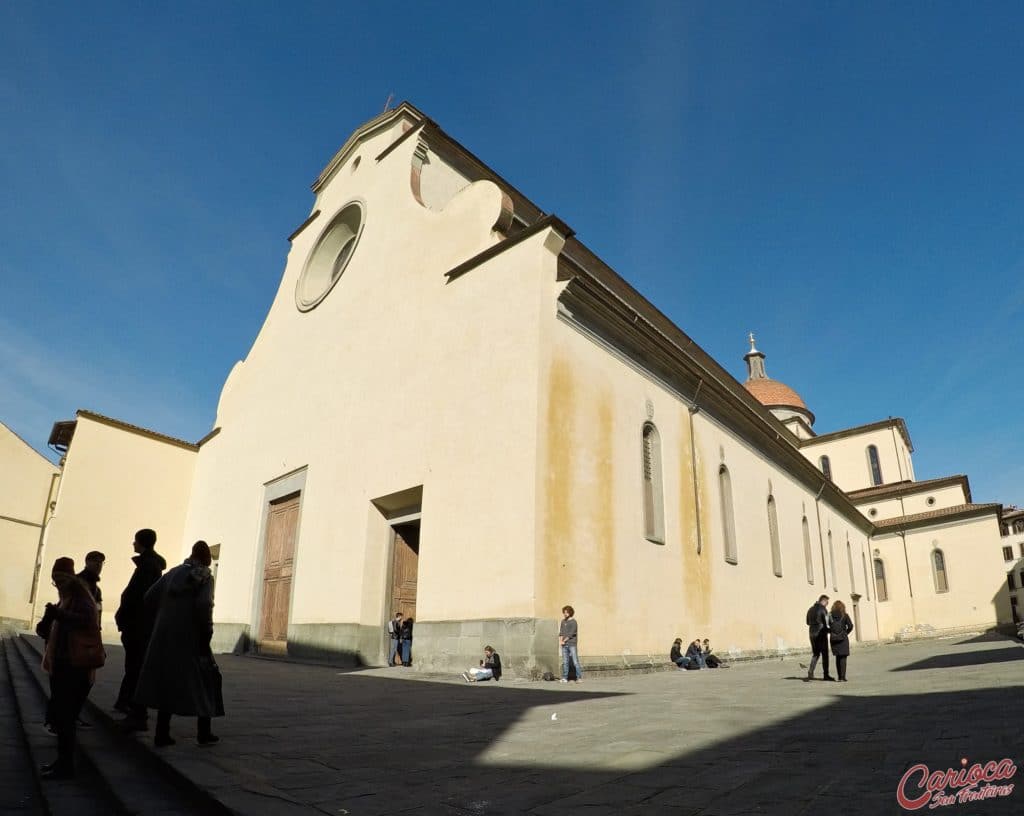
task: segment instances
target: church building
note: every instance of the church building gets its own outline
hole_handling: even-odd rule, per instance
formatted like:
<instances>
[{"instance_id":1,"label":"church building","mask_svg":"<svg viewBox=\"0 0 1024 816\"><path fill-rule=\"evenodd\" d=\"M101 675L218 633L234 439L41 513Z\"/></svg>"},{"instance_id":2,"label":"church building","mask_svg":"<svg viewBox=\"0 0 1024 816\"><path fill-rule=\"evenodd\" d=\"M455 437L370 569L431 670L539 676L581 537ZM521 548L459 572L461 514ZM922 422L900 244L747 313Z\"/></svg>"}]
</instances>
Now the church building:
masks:
<instances>
[{"instance_id":1,"label":"church building","mask_svg":"<svg viewBox=\"0 0 1024 816\"><path fill-rule=\"evenodd\" d=\"M56 513L45 534L46 559L104 549L108 594L128 580L131 532L142 526L158 529L158 547L173 563L198 538L213 544L217 557L215 622L218 648L379 665L387 660L385 622L398 610L414 618L413 665L431 671L464 667L491 643L514 675L534 676L557 667L557 629L563 604L576 608L583 665L621 667L664 662L673 638L709 637L720 652L742 657L807 648L805 610L821 593L844 600L862 641L994 626L1011 618L1000 540L1000 504L974 504L965 475L915 482L909 430L899 418L817 435L814 414L793 389L767 376L764 356L750 336L746 382L740 382L578 239L562 219L544 212L419 111L405 102L357 128L316 179L310 216L294 230L280 285L257 339L225 380L211 433L193 444L86 411L56 425L51 441L65 456ZM138 466L158 480L159 489L138 490ZM121 490L133 491L131 503L97 501ZM112 557L112 541L125 543L122 560Z\"/></svg>"}]
</instances>

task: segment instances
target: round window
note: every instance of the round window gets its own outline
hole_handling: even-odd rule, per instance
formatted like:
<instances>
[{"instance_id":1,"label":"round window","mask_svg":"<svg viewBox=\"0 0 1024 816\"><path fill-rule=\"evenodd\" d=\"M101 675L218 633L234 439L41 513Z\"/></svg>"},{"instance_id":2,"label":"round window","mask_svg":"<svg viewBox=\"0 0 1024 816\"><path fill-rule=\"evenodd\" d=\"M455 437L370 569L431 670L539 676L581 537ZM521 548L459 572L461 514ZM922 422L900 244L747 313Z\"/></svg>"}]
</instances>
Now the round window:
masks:
<instances>
[{"instance_id":1,"label":"round window","mask_svg":"<svg viewBox=\"0 0 1024 816\"><path fill-rule=\"evenodd\" d=\"M364 223L364 212L362 203L352 202L341 210L322 233L308 259L296 287L296 304L301 311L307 311L317 306L331 290L344 271L358 242Z\"/></svg>"},{"instance_id":2,"label":"round window","mask_svg":"<svg viewBox=\"0 0 1024 816\"><path fill-rule=\"evenodd\" d=\"M926 501L927 505L929 506L933 506L936 502L936 501L935 497L931 496L929 496Z\"/></svg>"},{"instance_id":3,"label":"round window","mask_svg":"<svg viewBox=\"0 0 1024 816\"><path fill-rule=\"evenodd\" d=\"M869 511L869 516L872 517L876 517L878 512L876 508L871 508Z\"/></svg>"}]
</instances>

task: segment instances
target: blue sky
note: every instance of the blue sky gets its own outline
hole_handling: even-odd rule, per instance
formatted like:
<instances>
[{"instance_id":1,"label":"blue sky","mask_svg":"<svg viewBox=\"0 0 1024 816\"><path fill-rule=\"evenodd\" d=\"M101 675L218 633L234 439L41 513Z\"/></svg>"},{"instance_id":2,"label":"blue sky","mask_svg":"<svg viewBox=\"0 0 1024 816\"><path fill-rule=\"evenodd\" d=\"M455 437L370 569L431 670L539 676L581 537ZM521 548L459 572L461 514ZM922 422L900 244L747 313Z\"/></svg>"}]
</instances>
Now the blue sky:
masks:
<instances>
[{"instance_id":1,"label":"blue sky","mask_svg":"<svg viewBox=\"0 0 1024 816\"><path fill-rule=\"evenodd\" d=\"M263 4L182 2L163 9L144 4L5 3L0 11L0 419L43 452L51 424L83 407L194 441L210 430L221 385L234 362L248 352L281 277L288 236L313 203L309 185L354 127L380 112L389 93L412 102L544 209L565 219L581 238L741 380L747 331L755 330L770 375L795 387L816 414L819 433L897 415L909 421L918 479L967 471L976 500L1024 504L1024 441L1018 418L1024 395L1019 338L1024 309L1024 75L1020 45L1024 5L1007 3L666 3L506 4L499 15L478 4Z\"/></svg>"}]
</instances>

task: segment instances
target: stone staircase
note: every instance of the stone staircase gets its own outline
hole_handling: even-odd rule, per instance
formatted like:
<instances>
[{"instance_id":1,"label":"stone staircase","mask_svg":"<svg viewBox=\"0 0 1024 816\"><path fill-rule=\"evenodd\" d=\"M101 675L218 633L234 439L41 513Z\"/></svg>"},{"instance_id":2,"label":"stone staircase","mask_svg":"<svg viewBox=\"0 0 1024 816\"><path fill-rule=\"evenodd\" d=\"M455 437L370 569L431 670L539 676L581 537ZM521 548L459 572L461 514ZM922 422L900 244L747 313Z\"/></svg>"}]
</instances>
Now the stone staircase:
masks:
<instances>
[{"instance_id":1,"label":"stone staircase","mask_svg":"<svg viewBox=\"0 0 1024 816\"><path fill-rule=\"evenodd\" d=\"M9 633L3 637L0 653L0 727L3 733L3 762L0 767L0 813L66 816L118 816L130 814L222 816L236 812L217 801L182 772L166 762L133 734L121 732L110 715L93 700L87 701L81 717L94 727L78 731L79 752L75 779L54 781L39 779L39 768L56 757L56 738L43 729L49 680L40 667L40 644L37 639ZM109 666L104 671L117 670L116 666Z\"/></svg>"}]
</instances>

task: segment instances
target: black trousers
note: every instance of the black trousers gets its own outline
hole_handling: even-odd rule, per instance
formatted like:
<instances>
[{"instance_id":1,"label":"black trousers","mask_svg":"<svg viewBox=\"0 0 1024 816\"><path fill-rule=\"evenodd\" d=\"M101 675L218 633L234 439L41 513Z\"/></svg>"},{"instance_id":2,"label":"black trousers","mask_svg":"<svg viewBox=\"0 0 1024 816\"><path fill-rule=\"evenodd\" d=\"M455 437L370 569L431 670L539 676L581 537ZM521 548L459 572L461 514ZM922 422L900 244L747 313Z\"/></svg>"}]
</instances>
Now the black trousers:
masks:
<instances>
[{"instance_id":1,"label":"black trousers","mask_svg":"<svg viewBox=\"0 0 1024 816\"><path fill-rule=\"evenodd\" d=\"M828 630L824 629L816 637L811 639L811 644L814 657L820 656L823 669L823 676L828 677L829 675L830 660Z\"/></svg>"},{"instance_id":2,"label":"black trousers","mask_svg":"<svg viewBox=\"0 0 1024 816\"><path fill-rule=\"evenodd\" d=\"M842 656L836 655L836 661L838 676L840 680L846 680L846 668L848 656Z\"/></svg>"},{"instance_id":3,"label":"black trousers","mask_svg":"<svg viewBox=\"0 0 1024 816\"><path fill-rule=\"evenodd\" d=\"M58 764L64 768L73 769L76 743L76 724L83 705L91 689L90 670L74 668L66 664L56 664L51 674L51 702L50 709L53 720L52 724L57 732L58 740Z\"/></svg>"},{"instance_id":4,"label":"black trousers","mask_svg":"<svg viewBox=\"0 0 1024 816\"><path fill-rule=\"evenodd\" d=\"M125 704L130 707L132 716L143 718L147 716L146 707L134 703L134 696L145 655L148 642L148 637L122 633L121 638L124 649L124 676L121 683L118 695L118 704Z\"/></svg>"}]
</instances>

